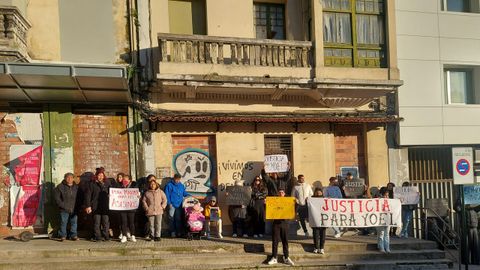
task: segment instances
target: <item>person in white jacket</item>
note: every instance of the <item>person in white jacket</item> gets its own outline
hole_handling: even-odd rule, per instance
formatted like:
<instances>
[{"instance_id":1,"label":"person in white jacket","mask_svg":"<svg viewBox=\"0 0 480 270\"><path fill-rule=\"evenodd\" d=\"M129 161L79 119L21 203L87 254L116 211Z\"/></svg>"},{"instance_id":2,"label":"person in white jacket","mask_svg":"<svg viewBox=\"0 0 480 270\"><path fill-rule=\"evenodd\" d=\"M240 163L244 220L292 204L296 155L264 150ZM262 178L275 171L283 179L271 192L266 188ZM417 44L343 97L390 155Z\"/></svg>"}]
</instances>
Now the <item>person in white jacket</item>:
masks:
<instances>
[{"instance_id":1,"label":"person in white jacket","mask_svg":"<svg viewBox=\"0 0 480 270\"><path fill-rule=\"evenodd\" d=\"M306 219L308 219L308 210L307 199L313 195L313 191L311 186L307 183L305 183L305 176L301 174L297 176L298 182L296 186L292 190L292 196L295 197L296 203L296 208L298 219L306 237L310 236L309 235L306 224Z\"/></svg>"}]
</instances>

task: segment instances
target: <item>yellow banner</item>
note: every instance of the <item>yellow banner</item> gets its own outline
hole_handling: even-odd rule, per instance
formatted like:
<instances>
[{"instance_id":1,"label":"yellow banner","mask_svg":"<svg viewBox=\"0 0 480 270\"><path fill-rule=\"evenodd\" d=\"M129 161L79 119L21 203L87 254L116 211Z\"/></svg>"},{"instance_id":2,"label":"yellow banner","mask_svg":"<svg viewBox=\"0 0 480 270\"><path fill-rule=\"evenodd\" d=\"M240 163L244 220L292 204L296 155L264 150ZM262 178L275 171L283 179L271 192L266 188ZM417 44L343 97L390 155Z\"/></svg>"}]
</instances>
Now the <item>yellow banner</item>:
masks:
<instances>
[{"instance_id":1,"label":"yellow banner","mask_svg":"<svg viewBox=\"0 0 480 270\"><path fill-rule=\"evenodd\" d=\"M295 198L291 197L266 197L266 219L270 220L275 219L295 219Z\"/></svg>"}]
</instances>

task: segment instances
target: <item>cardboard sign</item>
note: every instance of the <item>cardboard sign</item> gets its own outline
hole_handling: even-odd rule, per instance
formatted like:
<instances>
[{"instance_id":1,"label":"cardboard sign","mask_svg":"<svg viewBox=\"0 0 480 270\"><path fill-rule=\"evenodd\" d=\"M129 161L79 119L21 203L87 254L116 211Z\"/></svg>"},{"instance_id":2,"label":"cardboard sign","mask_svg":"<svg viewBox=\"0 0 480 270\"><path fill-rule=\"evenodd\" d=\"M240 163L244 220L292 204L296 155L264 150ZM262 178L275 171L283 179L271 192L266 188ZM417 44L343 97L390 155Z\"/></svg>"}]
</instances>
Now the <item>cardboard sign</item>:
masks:
<instances>
[{"instance_id":1,"label":"cardboard sign","mask_svg":"<svg viewBox=\"0 0 480 270\"><path fill-rule=\"evenodd\" d=\"M394 187L393 191L394 193L394 197L395 199L399 199L401 201L402 205L414 205L418 204L420 199L420 195L418 189L418 187L414 186L411 186L407 187Z\"/></svg>"},{"instance_id":2,"label":"cardboard sign","mask_svg":"<svg viewBox=\"0 0 480 270\"><path fill-rule=\"evenodd\" d=\"M353 198L361 196L365 193L365 180L360 178L349 180L344 180L344 187L345 195L350 198Z\"/></svg>"},{"instance_id":3,"label":"cardboard sign","mask_svg":"<svg viewBox=\"0 0 480 270\"><path fill-rule=\"evenodd\" d=\"M133 210L138 209L140 200L140 192L138 188L111 188L109 195L109 210Z\"/></svg>"},{"instance_id":4,"label":"cardboard sign","mask_svg":"<svg viewBox=\"0 0 480 270\"><path fill-rule=\"evenodd\" d=\"M464 197L464 204L480 204L480 185L467 185L463 187Z\"/></svg>"},{"instance_id":5,"label":"cardboard sign","mask_svg":"<svg viewBox=\"0 0 480 270\"><path fill-rule=\"evenodd\" d=\"M251 187L249 186L227 186L226 189L226 204L229 205L245 205L243 206L249 205L251 198Z\"/></svg>"},{"instance_id":6,"label":"cardboard sign","mask_svg":"<svg viewBox=\"0 0 480 270\"><path fill-rule=\"evenodd\" d=\"M277 219L295 219L295 197L276 197L270 196L266 198L266 219L270 220Z\"/></svg>"},{"instance_id":7,"label":"cardboard sign","mask_svg":"<svg viewBox=\"0 0 480 270\"><path fill-rule=\"evenodd\" d=\"M453 170L454 184L474 184L474 175L472 165L473 167L473 149L470 147L453 147L452 150L452 162Z\"/></svg>"},{"instance_id":8,"label":"cardboard sign","mask_svg":"<svg viewBox=\"0 0 480 270\"><path fill-rule=\"evenodd\" d=\"M308 202L309 216L309 222L311 227L367 227L390 226L401 226L401 202L397 199L386 199L382 198L372 199L343 199L321 198L309 198Z\"/></svg>"},{"instance_id":9,"label":"cardboard sign","mask_svg":"<svg viewBox=\"0 0 480 270\"><path fill-rule=\"evenodd\" d=\"M219 214L219 207L211 207L210 210L210 221L215 222L213 221L218 221L220 219Z\"/></svg>"},{"instance_id":10,"label":"cardboard sign","mask_svg":"<svg viewBox=\"0 0 480 270\"><path fill-rule=\"evenodd\" d=\"M264 158L264 169L266 173L281 172L286 172L289 170L288 163L288 157L285 155L266 155Z\"/></svg>"},{"instance_id":11,"label":"cardboard sign","mask_svg":"<svg viewBox=\"0 0 480 270\"><path fill-rule=\"evenodd\" d=\"M437 199L426 199L425 203L425 207L436 212L439 216L444 217L448 216L448 209L449 211L448 200L445 198L441 198ZM430 212L429 210L427 216L430 217L435 217L434 213Z\"/></svg>"}]
</instances>

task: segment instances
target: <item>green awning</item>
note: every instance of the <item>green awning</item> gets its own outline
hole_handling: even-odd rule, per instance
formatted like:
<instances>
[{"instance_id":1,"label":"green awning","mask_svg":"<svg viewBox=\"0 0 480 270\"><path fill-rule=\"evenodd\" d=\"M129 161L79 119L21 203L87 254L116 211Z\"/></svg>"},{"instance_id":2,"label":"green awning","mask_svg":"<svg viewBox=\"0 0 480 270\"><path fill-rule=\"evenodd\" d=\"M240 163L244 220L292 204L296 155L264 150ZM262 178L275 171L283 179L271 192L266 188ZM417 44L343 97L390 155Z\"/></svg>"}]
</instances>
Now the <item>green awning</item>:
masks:
<instances>
[{"instance_id":1,"label":"green awning","mask_svg":"<svg viewBox=\"0 0 480 270\"><path fill-rule=\"evenodd\" d=\"M67 103L84 103L127 104L132 102L131 94L128 87L126 70L125 66L115 65L93 65L34 63L0 63L0 102L52 103L50 102Z\"/></svg>"}]
</instances>

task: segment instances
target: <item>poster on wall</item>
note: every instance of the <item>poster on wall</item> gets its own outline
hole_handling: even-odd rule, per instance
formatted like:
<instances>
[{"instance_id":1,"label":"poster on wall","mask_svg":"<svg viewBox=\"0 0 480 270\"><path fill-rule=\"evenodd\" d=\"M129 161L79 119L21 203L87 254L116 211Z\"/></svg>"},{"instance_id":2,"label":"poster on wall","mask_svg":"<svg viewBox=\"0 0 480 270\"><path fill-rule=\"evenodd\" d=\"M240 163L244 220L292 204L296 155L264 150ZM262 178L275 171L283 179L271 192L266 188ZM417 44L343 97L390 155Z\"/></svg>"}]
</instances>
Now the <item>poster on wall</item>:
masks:
<instances>
[{"instance_id":1,"label":"poster on wall","mask_svg":"<svg viewBox=\"0 0 480 270\"><path fill-rule=\"evenodd\" d=\"M12 145L10 148L10 172L12 173L14 181L10 190L11 206L11 211L10 222L12 227L25 227L39 225L43 222L43 212L41 208L42 195L41 182L42 184L43 166L42 161L43 151L43 147L38 145Z\"/></svg>"},{"instance_id":2,"label":"poster on wall","mask_svg":"<svg viewBox=\"0 0 480 270\"><path fill-rule=\"evenodd\" d=\"M173 159L173 167L176 173L180 174L182 183L184 184L187 191L193 195L200 196L201 198L214 191L211 187L213 174L213 165L208 152L198 149L188 148L176 154Z\"/></svg>"},{"instance_id":3,"label":"poster on wall","mask_svg":"<svg viewBox=\"0 0 480 270\"><path fill-rule=\"evenodd\" d=\"M472 166L473 166L473 149L470 147L453 147L452 150L452 160L453 172L454 184L474 184L474 174Z\"/></svg>"}]
</instances>

